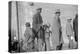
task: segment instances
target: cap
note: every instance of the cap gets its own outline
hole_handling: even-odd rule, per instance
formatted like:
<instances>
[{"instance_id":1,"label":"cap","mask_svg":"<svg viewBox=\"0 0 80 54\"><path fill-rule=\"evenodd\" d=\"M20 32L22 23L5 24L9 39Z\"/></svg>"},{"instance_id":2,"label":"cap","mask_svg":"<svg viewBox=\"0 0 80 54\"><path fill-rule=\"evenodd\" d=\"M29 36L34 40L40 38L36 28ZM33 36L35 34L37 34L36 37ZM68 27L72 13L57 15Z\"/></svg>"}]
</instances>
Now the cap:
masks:
<instances>
[{"instance_id":1,"label":"cap","mask_svg":"<svg viewBox=\"0 0 80 54\"><path fill-rule=\"evenodd\" d=\"M42 10L42 8L38 8L35 10Z\"/></svg>"},{"instance_id":2,"label":"cap","mask_svg":"<svg viewBox=\"0 0 80 54\"><path fill-rule=\"evenodd\" d=\"M26 22L25 26L26 25L28 28L30 26L30 22Z\"/></svg>"}]
</instances>

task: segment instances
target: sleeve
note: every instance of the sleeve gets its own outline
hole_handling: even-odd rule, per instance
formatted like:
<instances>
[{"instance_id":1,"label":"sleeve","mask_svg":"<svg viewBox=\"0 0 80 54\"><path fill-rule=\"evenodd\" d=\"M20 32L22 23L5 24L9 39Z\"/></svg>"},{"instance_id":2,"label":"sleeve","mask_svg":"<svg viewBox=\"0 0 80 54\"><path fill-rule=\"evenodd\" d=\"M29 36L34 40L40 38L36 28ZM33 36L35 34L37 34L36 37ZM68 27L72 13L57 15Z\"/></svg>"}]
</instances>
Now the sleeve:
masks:
<instances>
[{"instance_id":1,"label":"sleeve","mask_svg":"<svg viewBox=\"0 0 80 54\"><path fill-rule=\"evenodd\" d=\"M68 36L68 32L67 34L68 30L67 32L68 28L68 25L66 23L66 33Z\"/></svg>"},{"instance_id":2,"label":"sleeve","mask_svg":"<svg viewBox=\"0 0 80 54\"><path fill-rule=\"evenodd\" d=\"M75 32L75 19L73 22L73 29Z\"/></svg>"},{"instance_id":3,"label":"sleeve","mask_svg":"<svg viewBox=\"0 0 80 54\"><path fill-rule=\"evenodd\" d=\"M37 23L37 15L34 15L33 18L33 23Z\"/></svg>"},{"instance_id":4,"label":"sleeve","mask_svg":"<svg viewBox=\"0 0 80 54\"><path fill-rule=\"evenodd\" d=\"M38 23L39 21L42 25L43 22L42 17L43 16L39 15Z\"/></svg>"},{"instance_id":5,"label":"sleeve","mask_svg":"<svg viewBox=\"0 0 80 54\"><path fill-rule=\"evenodd\" d=\"M25 39L28 40L29 39L29 35L27 29L24 34Z\"/></svg>"},{"instance_id":6,"label":"sleeve","mask_svg":"<svg viewBox=\"0 0 80 54\"><path fill-rule=\"evenodd\" d=\"M59 18L58 21L61 27L61 22Z\"/></svg>"}]
</instances>

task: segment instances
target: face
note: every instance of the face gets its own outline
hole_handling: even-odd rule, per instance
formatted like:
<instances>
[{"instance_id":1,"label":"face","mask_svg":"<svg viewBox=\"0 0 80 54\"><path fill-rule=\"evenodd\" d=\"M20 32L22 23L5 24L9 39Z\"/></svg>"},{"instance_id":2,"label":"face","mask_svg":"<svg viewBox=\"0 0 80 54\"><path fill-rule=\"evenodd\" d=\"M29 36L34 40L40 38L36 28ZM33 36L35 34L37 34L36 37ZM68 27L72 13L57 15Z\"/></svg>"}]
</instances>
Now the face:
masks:
<instances>
[{"instance_id":1,"label":"face","mask_svg":"<svg viewBox=\"0 0 80 54\"><path fill-rule=\"evenodd\" d=\"M60 13L55 14L58 16L60 16Z\"/></svg>"},{"instance_id":2,"label":"face","mask_svg":"<svg viewBox=\"0 0 80 54\"><path fill-rule=\"evenodd\" d=\"M30 25L26 25L26 27L30 27Z\"/></svg>"},{"instance_id":3,"label":"face","mask_svg":"<svg viewBox=\"0 0 80 54\"><path fill-rule=\"evenodd\" d=\"M41 10L37 10L37 13L41 13Z\"/></svg>"},{"instance_id":4,"label":"face","mask_svg":"<svg viewBox=\"0 0 80 54\"><path fill-rule=\"evenodd\" d=\"M72 20L68 20L69 24L71 21Z\"/></svg>"}]
</instances>

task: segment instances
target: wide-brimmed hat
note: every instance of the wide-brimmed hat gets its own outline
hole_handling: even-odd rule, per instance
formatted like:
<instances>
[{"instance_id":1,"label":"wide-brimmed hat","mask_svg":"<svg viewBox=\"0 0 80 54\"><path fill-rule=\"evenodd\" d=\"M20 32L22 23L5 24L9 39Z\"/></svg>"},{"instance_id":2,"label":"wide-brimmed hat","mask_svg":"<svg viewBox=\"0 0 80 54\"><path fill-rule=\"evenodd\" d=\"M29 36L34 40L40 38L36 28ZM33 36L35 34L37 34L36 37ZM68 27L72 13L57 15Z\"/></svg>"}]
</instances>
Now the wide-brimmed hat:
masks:
<instances>
[{"instance_id":1,"label":"wide-brimmed hat","mask_svg":"<svg viewBox=\"0 0 80 54\"><path fill-rule=\"evenodd\" d=\"M58 9L54 12L56 13L54 14L61 13L60 10L61 9Z\"/></svg>"},{"instance_id":2,"label":"wide-brimmed hat","mask_svg":"<svg viewBox=\"0 0 80 54\"><path fill-rule=\"evenodd\" d=\"M66 19L68 20L72 20L71 17L70 19Z\"/></svg>"}]
</instances>

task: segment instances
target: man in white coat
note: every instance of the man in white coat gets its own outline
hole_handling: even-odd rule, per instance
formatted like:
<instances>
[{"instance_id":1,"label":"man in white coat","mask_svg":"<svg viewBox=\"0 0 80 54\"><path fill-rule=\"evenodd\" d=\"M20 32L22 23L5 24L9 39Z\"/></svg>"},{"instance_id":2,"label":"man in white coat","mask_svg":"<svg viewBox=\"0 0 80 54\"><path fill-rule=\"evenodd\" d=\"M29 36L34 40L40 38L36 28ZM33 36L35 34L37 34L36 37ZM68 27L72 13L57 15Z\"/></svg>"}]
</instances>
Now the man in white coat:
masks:
<instances>
[{"instance_id":1,"label":"man in white coat","mask_svg":"<svg viewBox=\"0 0 80 54\"><path fill-rule=\"evenodd\" d=\"M61 27L60 14L60 9L56 9L58 10L55 12L55 15L53 19L52 30L52 34L51 38L52 42L52 49L55 50L56 50L58 45L60 45L61 37Z\"/></svg>"}]
</instances>

